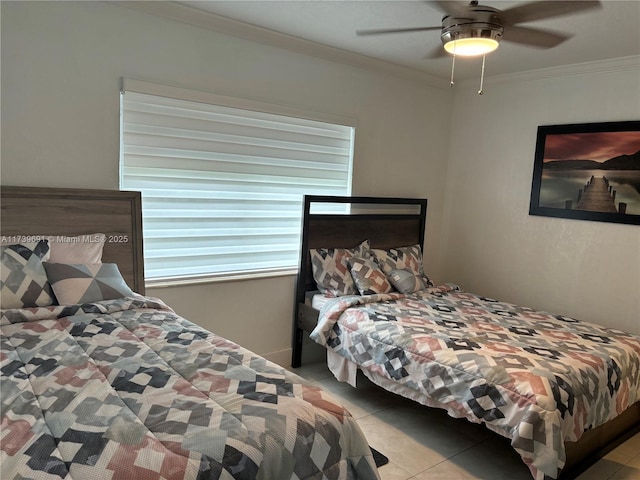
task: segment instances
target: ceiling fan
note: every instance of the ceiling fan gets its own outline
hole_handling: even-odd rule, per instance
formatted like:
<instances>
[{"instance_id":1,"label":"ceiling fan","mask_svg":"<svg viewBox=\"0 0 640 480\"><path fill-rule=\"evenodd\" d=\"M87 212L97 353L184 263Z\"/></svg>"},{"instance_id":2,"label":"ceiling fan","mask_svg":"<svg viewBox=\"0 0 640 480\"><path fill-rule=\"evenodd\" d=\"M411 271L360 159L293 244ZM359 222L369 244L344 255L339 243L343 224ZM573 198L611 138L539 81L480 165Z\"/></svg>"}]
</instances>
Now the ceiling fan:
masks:
<instances>
[{"instance_id":1,"label":"ceiling fan","mask_svg":"<svg viewBox=\"0 0 640 480\"><path fill-rule=\"evenodd\" d=\"M452 42L469 39L491 40L494 51L502 39L512 42L540 48L552 48L571 38L572 34L521 26L520 24L579 12L600 7L601 1L534 1L503 10L478 4L478 1L471 1L468 5L463 2L440 0L441 1L429 1L444 13L441 26L434 26L365 30L356 31L357 35L371 35L441 30L441 38L447 52L453 53L453 45L448 45ZM461 47L455 55L479 55L486 52L467 52ZM439 47L431 56L438 56L443 53Z\"/></svg>"},{"instance_id":2,"label":"ceiling fan","mask_svg":"<svg viewBox=\"0 0 640 480\"><path fill-rule=\"evenodd\" d=\"M497 49L502 40L543 49L552 48L571 38L572 34L522 26L520 24L579 12L600 7L601 1L533 1L502 10L493 7L481 5L476 1L471 1L468 5L460 1L429 1L444 13L441 26L432 26L363 30L355 32L360 36L440 30L444 49L439 46L430 53L429 58L436 58L449 53L454 56L451 85L453 85L453 71L455 63L455 56L475 56L484 55ZM482 94L482 84L479 93Z\"/></svg>"}]
</instances>

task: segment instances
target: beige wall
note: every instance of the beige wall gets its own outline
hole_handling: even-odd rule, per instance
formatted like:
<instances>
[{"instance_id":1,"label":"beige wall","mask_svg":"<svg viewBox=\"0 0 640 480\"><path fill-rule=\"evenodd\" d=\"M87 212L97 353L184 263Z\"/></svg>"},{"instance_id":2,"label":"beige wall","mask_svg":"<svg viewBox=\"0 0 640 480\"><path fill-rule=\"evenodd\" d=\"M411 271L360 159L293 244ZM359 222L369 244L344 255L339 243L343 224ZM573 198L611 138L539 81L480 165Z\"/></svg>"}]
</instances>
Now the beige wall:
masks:
<instances>
[{"instance_id":1,"label":"beige wall","mask_svg":"<svg viewBox=\"0 0 640 480\"><path fill-rule=\"evenodd\" d=\"M417 196L429 198L426 262L434 265L439 254L452 91L430 87L423 82L325 60L264 45L138 12L124 7L96 2L2 2L2 113L1 182L5 185L105 188L118 189L119 113L119 79L125 77L355 118L356 132L353 193L360 195ZM293 305L294 276L271 279L149 290L149 294L165 299L180 314L251 349L283 363L288 363ZM435 267L430 272L437 278L439 274Z\"/></svg>"},{"instance_id":2,"label":"beige wall","mask_svg":"<svg viewBox=\"0 0 640 480\"><path fill-rule=\"evenodd\" d=\"M452 139L446 188L446 218L443 240L442 270L446 279L459 283L464 289L520 304L539 308L640 334L640 226L533 216L528 216L537 126L542 125L628 120L640 118L640 59L633 58L577 67L512 76L487 84L483 96L475 95L475 88L460 88L456 93L452 122Z\"/></svg>"}]
</instances>

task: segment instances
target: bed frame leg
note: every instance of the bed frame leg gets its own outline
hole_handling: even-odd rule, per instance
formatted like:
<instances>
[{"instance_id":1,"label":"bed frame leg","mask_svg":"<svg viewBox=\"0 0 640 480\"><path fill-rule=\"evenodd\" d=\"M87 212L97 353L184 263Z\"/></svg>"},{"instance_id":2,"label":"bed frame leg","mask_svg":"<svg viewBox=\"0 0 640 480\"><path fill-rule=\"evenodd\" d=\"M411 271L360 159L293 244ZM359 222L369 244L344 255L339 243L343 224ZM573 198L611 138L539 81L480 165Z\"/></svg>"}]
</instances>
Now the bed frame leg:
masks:
<instances>
[{"instance_id":1,"label":"bed frame leg","mask_svg":"<svg viewBox=\"0 0 640 480\"><path fill-rule=\"evenodd\" d=\"M292 356L291 365L293 368L297 368L301 366L302 348L304 331L296 326L294 329L294 334L292 350Z\"/></svg>"}]
</instances>

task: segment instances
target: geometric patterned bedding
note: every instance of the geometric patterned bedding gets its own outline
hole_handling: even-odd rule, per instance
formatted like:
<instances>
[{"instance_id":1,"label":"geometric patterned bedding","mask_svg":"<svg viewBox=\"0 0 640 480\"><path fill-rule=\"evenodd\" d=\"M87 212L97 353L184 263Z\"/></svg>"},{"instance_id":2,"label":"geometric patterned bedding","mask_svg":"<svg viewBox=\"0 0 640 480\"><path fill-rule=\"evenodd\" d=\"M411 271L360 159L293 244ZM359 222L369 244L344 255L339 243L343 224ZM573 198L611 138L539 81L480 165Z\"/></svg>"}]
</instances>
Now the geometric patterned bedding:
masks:
<instances>
[{"instance_id":1,"label":"geometric patterned bedding","mask_svg":"<svg viewBox=\"0 0 640 480\"><path fill-rule=\"evenodd\" d=\"M66 307L59 306L1 311L1 414L0 477L4 480L20 479L127 480L256 479L356 479L373 480L379 478L370 449L354 419L334 398L296 375L176 315L160 301L144 297L133 297Z\"/></svg>"},{"instance_id":2,"label":"geometric patterned bedding","mask_svg":"<svg viewBox=\"0 0 640 480\"><path fill-rule=\"evenodd\" d=\"M564 441L577 441L585 431L609 421L640 399L640 337L562 316L549 314L460 291L455 285L441 285L407 296L398 293L335 298L322 308L317 326L311 335L314 340L355 364L383 386L427 405L446 409L451 416L485 424L490 429L511 440L511 444L528 466L534 479L557 478L565 462Z\"/></svg>"}]
</instances>

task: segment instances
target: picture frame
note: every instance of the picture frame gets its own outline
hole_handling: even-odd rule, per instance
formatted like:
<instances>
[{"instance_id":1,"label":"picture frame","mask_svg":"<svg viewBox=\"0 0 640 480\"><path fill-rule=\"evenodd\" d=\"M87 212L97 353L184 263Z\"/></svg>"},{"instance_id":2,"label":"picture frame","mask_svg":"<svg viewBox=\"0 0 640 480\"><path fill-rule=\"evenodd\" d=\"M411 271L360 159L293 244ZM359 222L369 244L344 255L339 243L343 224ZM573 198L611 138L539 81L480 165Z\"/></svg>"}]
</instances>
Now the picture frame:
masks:
<instances>
[{"instance_id":1,"label":"picture frame","mask_svg":"<svg viewBox=\"0 0 640 480\"><path fill-rule=\"evenodd\" d=\"M529 213L533 215L640 225L640 121L611 122L538 126Z\"/></svg>"}]
</instances>

